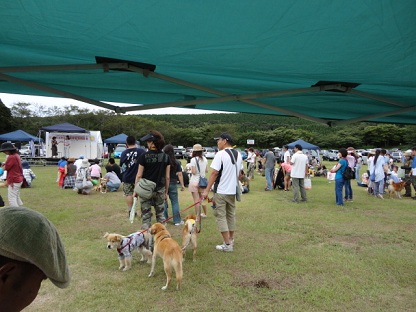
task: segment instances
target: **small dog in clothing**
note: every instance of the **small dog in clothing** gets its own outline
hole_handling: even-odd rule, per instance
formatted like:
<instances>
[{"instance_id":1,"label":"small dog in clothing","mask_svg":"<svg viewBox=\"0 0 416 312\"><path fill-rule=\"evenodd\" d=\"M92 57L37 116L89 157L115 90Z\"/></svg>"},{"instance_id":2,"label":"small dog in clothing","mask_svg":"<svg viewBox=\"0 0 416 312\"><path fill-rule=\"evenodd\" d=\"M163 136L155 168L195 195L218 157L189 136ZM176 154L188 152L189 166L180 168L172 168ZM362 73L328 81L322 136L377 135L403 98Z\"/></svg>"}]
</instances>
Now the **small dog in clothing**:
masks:
<instances>
[{"instance_id":1,"label":"small dog in clothing","mask_svg":"<svg viewBox=\"0 0 416 312\"><path fill-rule=\"evenodd\" d=\"M105 233L104 238L108 239L107 240L107 248L112 249L116 249L119 255L119 260L120 264L119 269L120 270L126 271L130 269L132 265L132 258L131 253L134 249L141 253L141 261L147 260L147 263L151 263L152 257L152 253L149 249L149 244L150 234L147 233L135 232L126 237L119 234L113 233Z\"/></svg>"},{"instance_id":2,"label":"small dog in clothing","mask_svg":"<svg viewBox=\"0 0 416 312\"><path fill-rule=\"evenodd\" d=\"M193 261L196 261L197 239L197 231L195 223L196 221L196 216L194 215L188 215L185 219L185 225L183 229L183 236L182 245L183 259L185 260L187 246L191 244L193 249Z\"/></svg>"},{"instance_id":3,"label":"small dog in clothing","mask_svg":"<svg viewBox=\"0 0 416 312\"><path fill-rule=\"evenodd\" d=\"M181 286L182 279L183 273L182 268L182 264L183 258L182 251L179 245L171 236L164 225L160 223L156 223L151 226L150 230L150 234L154 235L154 251L153 253L151 270L149 276L149 277L153 277L156 260L156 256L159 255L163 260L164 268L166 275L167 280L166 285L162 287L162 290L166 290L168 286L171 279L172 269L175 269L177 286L176 289L179 290Z\"/></svg>"}]
</instances>

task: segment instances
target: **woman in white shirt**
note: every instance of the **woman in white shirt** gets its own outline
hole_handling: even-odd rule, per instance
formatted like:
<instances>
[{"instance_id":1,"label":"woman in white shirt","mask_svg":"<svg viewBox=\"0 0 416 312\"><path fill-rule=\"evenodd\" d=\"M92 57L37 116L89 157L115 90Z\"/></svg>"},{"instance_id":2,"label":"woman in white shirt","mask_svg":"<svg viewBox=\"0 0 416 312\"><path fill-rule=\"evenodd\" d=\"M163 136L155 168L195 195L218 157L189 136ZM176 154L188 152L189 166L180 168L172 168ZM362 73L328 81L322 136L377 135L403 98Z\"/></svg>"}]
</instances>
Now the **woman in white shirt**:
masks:
<instances>
[{"instance_id":1,"label":"woman in white shirt","mask_svg":"<svg viewBox=\"0 0 416 312\"><path fill-rule=\"evenodd\" d=\"M250 180L254 179L254 172L256 161L256 155L253 148L250 147L248 150L248 155L246 160L248 164L248 167L247 176Z\"/></svg>"},{"instance_id":2,"label":"woman in white shirt","mask_svg":"<svg viewBox=\"0 0 416 312\"><path fill-rule=\"evenodd\" d=\"M208 170L208 163L207 159L203 155L203 147L199 144L195 144L193 147L192 156L191 163L190 161L192 174L189 184L189 189L192 194L194 202L195 203L199 202L202 197L202 193L204 189L199 187L199 183L200 177L205 177ZM201 213L201 217L206 217L207 213L206 204L202 204L203 212ZM196 213L198 216L198 204L195 208Z\"/></svg>"}]
</instances>

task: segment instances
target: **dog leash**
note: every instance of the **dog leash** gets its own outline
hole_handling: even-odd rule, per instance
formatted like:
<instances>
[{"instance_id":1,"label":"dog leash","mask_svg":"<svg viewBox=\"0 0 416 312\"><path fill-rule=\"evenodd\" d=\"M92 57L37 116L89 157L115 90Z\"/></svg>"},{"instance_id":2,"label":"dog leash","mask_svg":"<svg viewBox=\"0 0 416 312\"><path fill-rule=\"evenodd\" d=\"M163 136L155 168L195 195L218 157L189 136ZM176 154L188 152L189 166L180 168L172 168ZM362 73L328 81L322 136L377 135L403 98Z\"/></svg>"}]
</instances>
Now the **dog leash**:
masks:
<instances>
[{"instance_id":1,"label":"dog leash","mask_svg":"<svg viewBox=\"0 0 416 312\"><path fill-rule=\"evenodd\" d=\"M163 221L159 222L161 223L162 223L162 224L167 222L171 219L178 214L180 214L180 213L185 211L197 205L198 204L199 204L204 200L201 200L187 207L182 210L180 210L180 212L168 218ZM144 233L148 231L149 229L150 228L140 231L140 233Z\"/></svg>"}]
</instances>

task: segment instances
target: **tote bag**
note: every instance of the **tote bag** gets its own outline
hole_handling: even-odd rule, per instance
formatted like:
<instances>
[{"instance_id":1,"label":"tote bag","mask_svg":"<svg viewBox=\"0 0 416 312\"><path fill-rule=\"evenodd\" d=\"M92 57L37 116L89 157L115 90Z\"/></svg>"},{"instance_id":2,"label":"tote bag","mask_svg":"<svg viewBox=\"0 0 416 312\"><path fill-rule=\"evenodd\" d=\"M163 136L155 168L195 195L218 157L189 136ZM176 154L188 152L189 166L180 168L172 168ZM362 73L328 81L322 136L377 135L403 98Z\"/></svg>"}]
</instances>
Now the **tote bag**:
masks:
<instances>
[{"instance_id":1,"label":"tote bag","mask_svg":"<svg viewBox=\"0 0 416 312\"><path fill-rule=\"evenodd\" d=\"M306 190L310 190L312 187L312 183L310 178L308 177L309 178L305 178L304 181L304 187Z\"/></svg>"}]
</instances>

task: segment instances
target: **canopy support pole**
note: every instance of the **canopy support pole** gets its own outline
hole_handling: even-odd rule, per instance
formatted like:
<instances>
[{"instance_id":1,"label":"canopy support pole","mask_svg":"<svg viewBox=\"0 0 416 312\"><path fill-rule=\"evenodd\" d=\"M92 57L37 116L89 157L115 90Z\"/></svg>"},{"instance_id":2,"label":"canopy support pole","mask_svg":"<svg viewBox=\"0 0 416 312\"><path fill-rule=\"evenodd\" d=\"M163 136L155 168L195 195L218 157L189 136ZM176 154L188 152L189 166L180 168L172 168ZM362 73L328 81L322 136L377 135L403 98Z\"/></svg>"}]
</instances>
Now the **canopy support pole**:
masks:
<instances>
[{"instance_id":1,"label":"canopy support pole","mask_svg":"<svg viewBox=\"0 0 416 312\"><path fill-rule=\"evenodd\" d=\"M149 76L202 91L221 96L221 98L202 100L195 100L152 105L153 108L158 108L176 106L191 106L197 104L203 104L221 102L226 102L227 100L244 102L249 104L283 113L289 115L313 121L320 123L327 124L327 121L322 119L295 112L282 108L256 101L251 99L262 97L272 97L294 94L326 91L326 89L335 89L339 87L338 85L322 86L305 88L262 93L243 95L232 95L228 93L179 79L154 72L146 72ZM129 70L143 74L144 74L144 70L138 67L133 66L129 66ZM126 108L126 111L134 110L147 109L149 108L140 108L132 106ZM209 102L202 102L207 101Z\"/></svg>"}]
</instances>

